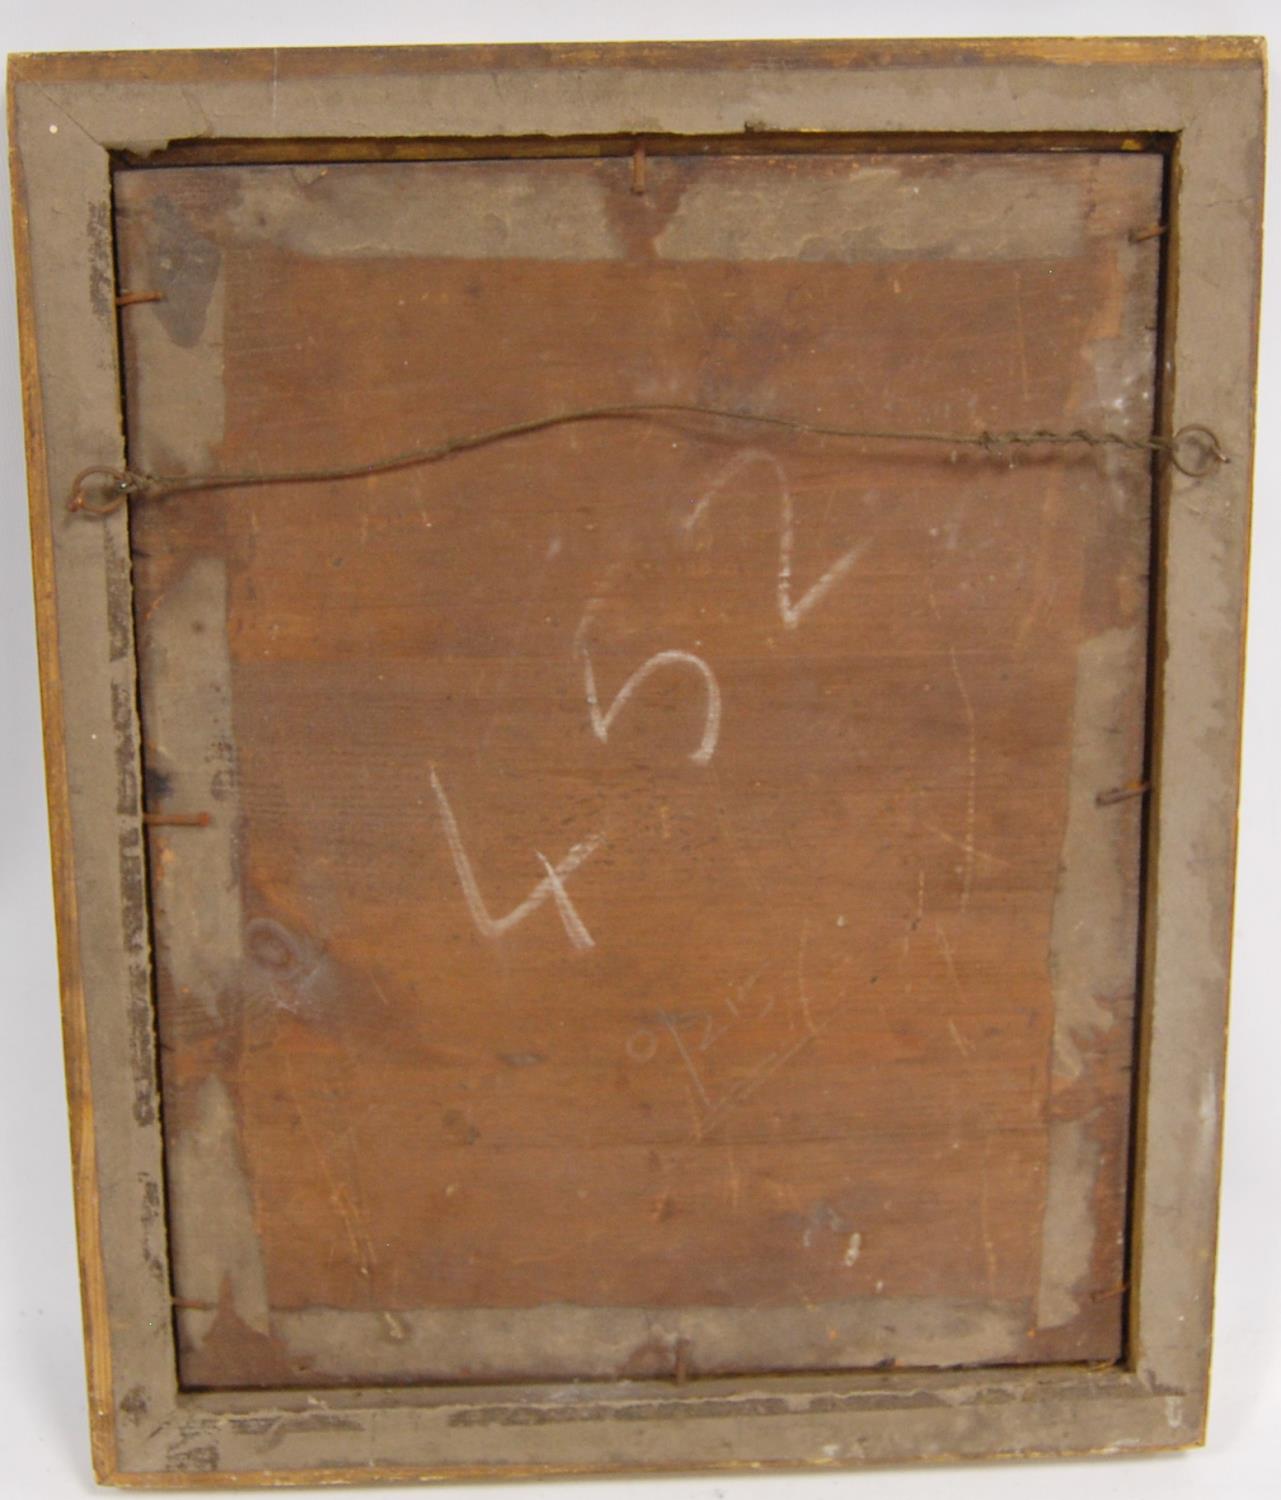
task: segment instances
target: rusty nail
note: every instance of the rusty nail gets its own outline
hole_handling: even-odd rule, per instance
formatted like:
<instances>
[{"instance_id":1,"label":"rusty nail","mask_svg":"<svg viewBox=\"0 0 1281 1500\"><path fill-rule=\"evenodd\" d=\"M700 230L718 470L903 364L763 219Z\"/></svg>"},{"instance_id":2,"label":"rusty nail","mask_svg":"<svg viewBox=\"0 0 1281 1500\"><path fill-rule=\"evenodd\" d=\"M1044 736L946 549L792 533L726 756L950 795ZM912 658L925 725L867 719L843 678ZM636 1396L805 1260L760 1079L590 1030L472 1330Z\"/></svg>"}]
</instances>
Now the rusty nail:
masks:
<instances>
[{"instance_id":1,"label":"rusty nail","mask_svg":"<svg viewBox=\"0 0 1281 1500\"><path fill-rule=\"evenodd\" d=\"M1116 804L1146 794L1150 789L1150 783L1146 781L1139 781L1098 793L1095 799L1096 805L1101 807Z\"/></svg>"},{"instance_id":2,"label":"rusty nail","mask_svg":"<svg viewBox=\"0 0 1281 1500\"><path fill-rule=\"evenodd\" d=\"M646 172L647 164L646 149L643 141L637 141L634 146L632 161L632 169L631 190L634 194L643 195L646 190Z\"/></svg>"}]
</instances>

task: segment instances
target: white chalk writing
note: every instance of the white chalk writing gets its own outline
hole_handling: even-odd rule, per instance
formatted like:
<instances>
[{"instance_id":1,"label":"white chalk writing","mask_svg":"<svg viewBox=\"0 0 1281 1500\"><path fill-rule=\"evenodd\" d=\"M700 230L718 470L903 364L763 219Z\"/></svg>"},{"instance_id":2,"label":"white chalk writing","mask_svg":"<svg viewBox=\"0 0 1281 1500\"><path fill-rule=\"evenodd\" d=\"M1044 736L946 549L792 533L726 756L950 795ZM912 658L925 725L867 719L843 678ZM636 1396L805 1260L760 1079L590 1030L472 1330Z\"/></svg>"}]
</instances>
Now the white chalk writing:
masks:
<instances>
[{"instance_id":1,"label":"white chalk writing","mask_svg":"<svg viewBox=\"0 0 1281 1500\"><path fill-rule=\"evenodd\" d=\"M717 681L709 665L700 656L681 650L665 650L651 657L628 678L606 711L601 712L592 660L585 645L580 642L577 648L583 664L584 688L590 721L594 734L603 743L607 741L612 723L630 697L651 674L665 666L690 667L702 676L706 691L706 706L703 732L699 744L689 757L696 764L705 765L712 759L719 735L721 716L721 696Z\"/></svg>"},{"instance_id":2,"label":"white chalk writing","mask_svg":"<svg viewBox=\"0 0 1281 1500\"><path fill-rule=\"evenodd\" d=\"M478 930L487 938L498 938L527 918L549 900L554 902L572 946L579 951L593 948L594 941L565 890L564 882L603 843L603 835L595 834L574 845L554 866L539 852L534 854L547 872L525 899L505 915L496 918L489 912L465 849L454 813L434 765L430 770L430 779L457 877L470 913Z\"/></svg>"},{"instance_id":3,"label":"white chalk writing","mask_svg":"<svg viewBox=\"0 0 1281 1500\"><path fill-rule=\"evenodd\" d=\"M762 463L775 478L780 500L779 565L776 588L777 607L782 624L787 629L797 629L803 619L851 570L865 548L865 544L851 548L841 555L799 599L792 600L792 569L795 532L794 510L791 488L781 464L772 454L762 449L746 449L730 461L696 503L682 524L686 530L692 530L708 511L715 500L750 467Z\"/></svg>"}]
</instances>

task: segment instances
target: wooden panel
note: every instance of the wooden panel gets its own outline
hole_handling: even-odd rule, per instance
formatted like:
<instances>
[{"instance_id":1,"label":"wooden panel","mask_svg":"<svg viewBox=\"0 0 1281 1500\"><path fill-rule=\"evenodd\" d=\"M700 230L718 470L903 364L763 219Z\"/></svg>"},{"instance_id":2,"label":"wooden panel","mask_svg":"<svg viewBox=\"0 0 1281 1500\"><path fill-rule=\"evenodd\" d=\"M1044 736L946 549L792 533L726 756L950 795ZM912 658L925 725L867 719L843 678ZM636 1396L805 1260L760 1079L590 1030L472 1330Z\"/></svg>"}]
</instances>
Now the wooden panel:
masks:
<instances>
[{"instance_id":1,"label":"wooden panel","mask_svg":"<svg viewBox=\"0 0 1281 1500\"><path fill-rule=\"evenodd\" d=\"M384 478L180 497L135 508L133 544L150 810L212 813L211 826L152 830L151 865L174 1269L183 1380L209 1386L1116 1358L1120 1355L1140 805L1095 798L1143 777L1151 476L1142 454L1041 448L1012 455L837 440L675 417L566 426ZM639 194L620 159L140 170L116 178L123 284L164 296L124 310L131 463L160 472L337 465L578 405L687 401L879 428L957 431L1079 425L1145 434L1152 424L1157 241L1131 239L1160 218L1161 158L1144 154L655 157Z\"/></svg>"}]
</instances>

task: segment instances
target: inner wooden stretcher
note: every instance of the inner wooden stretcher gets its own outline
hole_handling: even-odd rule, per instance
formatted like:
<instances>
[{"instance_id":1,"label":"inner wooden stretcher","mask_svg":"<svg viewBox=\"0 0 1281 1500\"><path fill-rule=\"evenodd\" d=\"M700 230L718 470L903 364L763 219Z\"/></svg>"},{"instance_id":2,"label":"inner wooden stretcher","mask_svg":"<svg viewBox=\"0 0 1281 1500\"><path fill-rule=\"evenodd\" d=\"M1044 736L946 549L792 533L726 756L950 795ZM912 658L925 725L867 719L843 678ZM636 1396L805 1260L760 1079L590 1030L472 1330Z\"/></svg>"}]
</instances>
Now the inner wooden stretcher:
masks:
<instances>
[{"instance_id":1,"label":"inner wooden stretcher","mask_svg":"<svg viewBox=\"0 0 1281 1500\"><path fill-rule=\"evenodd\" d=\"M1153 475L1145 452L1077 446L1003 449L840 438L686 412L572 422L374 477L226 488L133 503L131 534L150 845L150 880L174 1301L183 1383L195 1387L572 1378L686 1378L740 1371L1115 1360L1121 1358L1141 860ZM671 403L893 432L1080 428L1146 436L1154 404L1162 158L1141 152L871 154L689 151L627 156L132 169L115 178L120 288L161 294L121 308L130 465L161 474L332 468L600 404Z\"/></svg>"}]
</instances>

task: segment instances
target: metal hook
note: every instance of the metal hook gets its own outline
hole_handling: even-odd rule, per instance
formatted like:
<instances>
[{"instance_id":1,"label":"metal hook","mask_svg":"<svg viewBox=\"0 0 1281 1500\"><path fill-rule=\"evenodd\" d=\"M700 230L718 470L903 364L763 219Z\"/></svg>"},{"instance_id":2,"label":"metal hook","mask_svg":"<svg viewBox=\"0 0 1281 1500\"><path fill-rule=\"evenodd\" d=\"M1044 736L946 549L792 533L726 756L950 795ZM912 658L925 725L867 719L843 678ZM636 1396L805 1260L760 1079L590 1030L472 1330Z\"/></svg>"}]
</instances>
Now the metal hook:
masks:
<instances>
[{"instance_id":1,"label":"metal hook","mask_svg":"<svg viewBox=\"0 0 1281 1500\"><path fill-rule=\"evenodd\" d=\"M1224 452L1217 436L1210 428L1201 424L1188 424L1178 430L1170 440L1166 451L1172 465L1186 476L1196 479L1203 478L1210 473L1215 465L1231 462L1228 455ZM1181 458L1179 449L1183 445L1186 456Z\"/></svg>"},{"instance_id":2,"label":"metal hook","mask_svg":"<svg viewBox=\"0 0 1281 1500\"><path fill-rule=\"evenodd\" d=\"M140 477L130 471L106 466L91 466L79 472L72 483L67 509L73 512L82 511L98 517L108 517L126 503L130 495L138 493L144 488ZM105 476L113 482L110 488L117 493L104 506L90 502L84 494L84 487L88 480L96 476Z\"/></svg>"}]
</instances>

